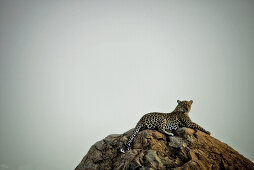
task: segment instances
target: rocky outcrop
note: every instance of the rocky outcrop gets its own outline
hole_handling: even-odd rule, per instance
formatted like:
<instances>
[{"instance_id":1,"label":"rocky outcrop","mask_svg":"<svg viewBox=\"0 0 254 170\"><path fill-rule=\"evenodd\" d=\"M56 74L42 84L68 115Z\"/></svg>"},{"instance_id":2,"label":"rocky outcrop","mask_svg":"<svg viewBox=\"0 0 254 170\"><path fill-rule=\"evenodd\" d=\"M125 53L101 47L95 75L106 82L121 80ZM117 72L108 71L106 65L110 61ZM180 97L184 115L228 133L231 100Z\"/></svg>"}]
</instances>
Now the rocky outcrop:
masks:
<instances>
[{"instance_id":1,"label":"rocky outcrop","mask_svg":"<svg viewBox=\"0 0 254 170\"><path fill-rule=\"evenodd\" d=\"M167 136L155 130L144 130L139 133L134 140L131 150L126 153L121 153L120 149L126 142L133 130L131 130L121 135L110 135L93 145L75 170L110 169L143 169L141 170L150 169L250 169L248 170L254 169L254 163L253 163L226 144L200 131L195 131L188 128L180 128L175 132L175 136Z\"/></svg>"}]
</instances>

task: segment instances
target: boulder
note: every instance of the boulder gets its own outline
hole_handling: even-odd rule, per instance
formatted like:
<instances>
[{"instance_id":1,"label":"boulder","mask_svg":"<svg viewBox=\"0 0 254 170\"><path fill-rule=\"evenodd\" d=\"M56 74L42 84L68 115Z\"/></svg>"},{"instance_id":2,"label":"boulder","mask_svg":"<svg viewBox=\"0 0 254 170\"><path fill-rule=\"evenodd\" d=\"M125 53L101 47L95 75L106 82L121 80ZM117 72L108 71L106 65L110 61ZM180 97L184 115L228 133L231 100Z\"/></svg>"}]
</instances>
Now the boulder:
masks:
<instances>
[{"instance_id":1,"label":"boulder","mask_svg":"<svg viewBox=\"0 0 254 170\"><path fill-rule=\"evenodd\" d=\"M254 170L254 163L249 160L226 144L205 133L188 128L180 128L175 132L175 136L167 136L155 130L144 130L138 133L132 144L132 147L129 152L123 153L119 151L127 141L128 137L132 134L133 129L123 134L119 134L109 135L104 139L95 143L84 157L80 163L74 170L120 169L138 169L142 170L159 169L174 169L178 170L182 169L186 170L191 169L245 169Z\"/></svg>"}]
</instances>

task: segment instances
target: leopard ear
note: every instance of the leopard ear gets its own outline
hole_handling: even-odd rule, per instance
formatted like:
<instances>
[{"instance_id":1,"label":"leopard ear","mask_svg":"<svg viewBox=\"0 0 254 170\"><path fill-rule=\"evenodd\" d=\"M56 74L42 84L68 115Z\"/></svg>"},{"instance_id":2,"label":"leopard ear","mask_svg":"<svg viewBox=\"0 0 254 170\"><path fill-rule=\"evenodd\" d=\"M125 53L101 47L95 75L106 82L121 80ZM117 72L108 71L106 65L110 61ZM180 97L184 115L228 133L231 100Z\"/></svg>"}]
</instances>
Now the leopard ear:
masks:
<instances>
[{"instance_id":1,"label":"leopard ear","mask_svg":"<svg viewBox=\"0 0 254 170\"><path fill-rule=\"evenodd\" d=\"M181 101L179 100L177 100L177 102L179 105Z\"/></svg>"},{"instance_id":2,"label":"leopard ear","mask_svg":"<svg viewBox=\"0 0 254 170\"><path fill-rule=\"evenodd\" d=\"M190 104L194 103L193 102L193 100L190 100Z\"/></svg>"}]
</instances>

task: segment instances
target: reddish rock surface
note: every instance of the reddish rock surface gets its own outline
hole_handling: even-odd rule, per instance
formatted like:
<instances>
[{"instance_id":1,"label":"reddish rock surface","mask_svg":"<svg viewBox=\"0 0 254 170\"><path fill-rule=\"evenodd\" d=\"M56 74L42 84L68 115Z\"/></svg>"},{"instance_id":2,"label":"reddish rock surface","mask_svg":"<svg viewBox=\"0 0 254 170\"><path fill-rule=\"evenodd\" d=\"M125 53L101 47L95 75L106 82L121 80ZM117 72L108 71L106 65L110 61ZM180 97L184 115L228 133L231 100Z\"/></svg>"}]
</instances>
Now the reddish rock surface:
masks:
<instances>
[{"instance_id":1,"label":"reddish rock surface","mask_svg":"<svg viewBox=\"0 0 254 170\"><path fill-rule=\"evenodd\" d=\"M175 136L170 137L154 130L144 130L139 133L134 140L131 150L126 153L121 153L120 149L133 131L131 130L121 135L110 135L93 145L80 163L74 170L113 169L139 169L143 170L150 169L206 169L243 169L254 170L254 163L243 156L226 144L200 131L195 131L188 128L181 128L176 131Z\"/></svg>"}]
</instances>

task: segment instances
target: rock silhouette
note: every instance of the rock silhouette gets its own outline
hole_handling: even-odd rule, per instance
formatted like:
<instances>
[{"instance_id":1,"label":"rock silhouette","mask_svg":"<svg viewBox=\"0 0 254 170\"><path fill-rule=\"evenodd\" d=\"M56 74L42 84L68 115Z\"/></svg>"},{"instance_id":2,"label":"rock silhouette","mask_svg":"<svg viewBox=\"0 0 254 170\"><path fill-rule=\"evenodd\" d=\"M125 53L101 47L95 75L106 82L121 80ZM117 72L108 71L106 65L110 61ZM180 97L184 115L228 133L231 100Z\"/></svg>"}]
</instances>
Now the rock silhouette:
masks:
<instances>
[{"instance_id":1,"label":"rock silhouette","mask_svg":"<svg viewBox=\"0 0 254 170\"><path fill-rule=\"evenodd\" d=\"M98 142L93 145L80 163L74 170L112 169L138 169L142 170L151 169L175 169L177 170L184 169L243 169L254 170L254 163L243 156L226 144L202 132L187 128L180 128L175 132L175 136L167 136L155 130L143 130L137 135L133 142L131 150L126 153L121 153L120 150L126 142L128 138L132 133L133 129L121 135L116 134L107 136L106 138Z\"/></svg>"}]
</instances>

